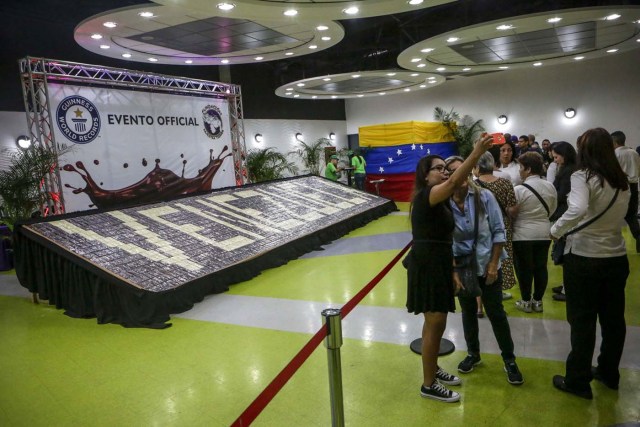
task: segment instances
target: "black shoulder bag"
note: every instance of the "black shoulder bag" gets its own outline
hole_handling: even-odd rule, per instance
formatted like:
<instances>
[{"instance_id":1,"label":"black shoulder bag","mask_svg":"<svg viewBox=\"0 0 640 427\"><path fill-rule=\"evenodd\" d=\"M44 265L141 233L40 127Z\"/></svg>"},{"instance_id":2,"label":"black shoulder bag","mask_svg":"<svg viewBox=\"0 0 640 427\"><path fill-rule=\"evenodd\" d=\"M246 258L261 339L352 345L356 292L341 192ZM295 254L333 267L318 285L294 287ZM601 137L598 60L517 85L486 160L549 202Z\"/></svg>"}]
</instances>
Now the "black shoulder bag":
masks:
<instances>
[{"instance_id":1,"label":"black shoulder bag","mask_svg":"<svg viewBox=\"0 0 640 427\"><path fill-rule=\"evenodd\" d=\"M565 246L566 246L566 237L579 231L585 228L597 220L607 212L615 202L619 192L619 188L615 193L612 199L608 205L603 212L578 227L571 230L566 233L556 241L552 249L551 253L551 257L555 265L561 265L563 262Z\"/></svg>"},{"instance_id":2,"label":"black shoulder bag","mask_svg":"<svg viewBox=\"0 0 640 427\"><path fill-rule=\"evenodd\" d=\"M479 221L479 192L474 194L474 205L475 209L474 216L474 240L472 246L471 254L455 257L456 262L455 271L458 272L460 279L464 288L458 294L458 296L473 298L482 295L478 279L478 273L476 255L476 249L478 237Z\"/></svg>"}]
</instances>

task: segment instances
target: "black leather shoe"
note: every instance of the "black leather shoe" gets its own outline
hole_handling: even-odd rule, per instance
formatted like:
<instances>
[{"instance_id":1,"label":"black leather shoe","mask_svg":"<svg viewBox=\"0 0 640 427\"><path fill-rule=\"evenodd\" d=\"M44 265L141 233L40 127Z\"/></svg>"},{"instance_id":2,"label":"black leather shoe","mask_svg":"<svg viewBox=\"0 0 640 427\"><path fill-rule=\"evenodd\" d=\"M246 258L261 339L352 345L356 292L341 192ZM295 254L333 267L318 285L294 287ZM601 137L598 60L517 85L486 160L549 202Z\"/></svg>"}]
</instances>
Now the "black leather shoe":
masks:
<instances>
[{"instance_id":1,"label":"black leather shoe","mask_svg":"<svg viewBox=\"0 0 640 427\"><path fill-rule=\"evenodd\" d=\"M599 371L597 367L592 367L591 370L592 374L594 378L595 379L603 384L607 387L613 390L618 390L619 387L617 382L610 381L605 378Z\"/></svg>"},{"instance_id":2,"label":"black leather shoe","mask_svg":"<svg viewBox=\"0 0 640 427\"><path fill-rule=\"evenodd\" d=\"M562 293L563 289L563 285L559 285L561 286L553 287L552 289L553 293L560 294L558 293Z\"/></svg>"},{"instance_id":3,"label":"black leather shoe","mask_svg":"<svg viewBox=\"0 0 640 427\"><path fill-rule=\"evenodd\" d=\"M593 395L590 387L586 389L582 390L578 390L570 388L566 385L565 381L565 377L560 375L555 375L553 378L553 383L554 387L560 390L577 396L589 400L593 400Z\"/></svg>"},{"instance_id":4,"label":"black leather shoe","mask_svg":"<svg viewBox=\"0 0 640 427\"><path fill-rule=\"evenodd\" d=\"M639 253L640 253L640 236L636 238L636 252Z\"/></svg>"},{"instance_id":5,"label":"black leather shoe","mask_svg":"<svg viewBox=\"0 0 640 427\"><path fill-rule=\"evenodd\" d=\"M566 301L566 295L562 293L557 293L559 294L555 294L552 296L553 300L558 301Z\"/></svg>"}]
</instances>

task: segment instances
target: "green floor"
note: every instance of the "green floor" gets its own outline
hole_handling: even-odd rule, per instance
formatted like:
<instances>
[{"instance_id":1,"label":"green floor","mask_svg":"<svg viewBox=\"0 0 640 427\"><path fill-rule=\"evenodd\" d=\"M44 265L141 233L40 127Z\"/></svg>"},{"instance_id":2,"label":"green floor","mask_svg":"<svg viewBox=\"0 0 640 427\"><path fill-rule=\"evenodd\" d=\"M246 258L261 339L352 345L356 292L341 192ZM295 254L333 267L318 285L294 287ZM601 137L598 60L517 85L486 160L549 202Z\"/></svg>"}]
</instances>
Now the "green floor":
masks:
<instances>
[{"instance_id":1,"label":"green floor","mask_svg":"<svg viewBox=\"0 0 640 427\"><path fill-rule=\"evenodd\" d=\"M68 318L61 311L43 304L35 305L26 298L0 296L0 426L229 426L308 340L311 335L173 318L173 327L165 330L128 329L115 325L97 325L95 319L83 320ZM468 376L459 390L463 396L461 403L447 404L421 399L418 393L421 375L420 358L403 346L347 338L342 348L345 418L348 426L577 426L601 426L640 421L640 370L624 370L620 390L616 393L594 382L594 401L587 401L553 390L550 377L563 371L563 362L518 358L520 368L527 373L525 385L516 388L506 383L498 355L483 355L484 364ZM295 260L280 268L269 270L252 280L232 286L230 294L341 303L346 302L387 263L398 251L379 252ZM255 421L255 426L326 426L331 424L325 348L321 346ZM397 266L361 304L404 308L405 271ZM627 288L627 324L640 326L640 256L629 250L632 272ZM406 216L388 216L352 233L350 237L409 230ZM508 315L564 319L564 305L545 296L545 313L524 315L507 302ZM453 371L464 353L460 352L441 358L441 365ZM551 268L552 283L559 278L560 268ZM331 282L322 280L330 274Z\"/></svg>"}]
</instances>

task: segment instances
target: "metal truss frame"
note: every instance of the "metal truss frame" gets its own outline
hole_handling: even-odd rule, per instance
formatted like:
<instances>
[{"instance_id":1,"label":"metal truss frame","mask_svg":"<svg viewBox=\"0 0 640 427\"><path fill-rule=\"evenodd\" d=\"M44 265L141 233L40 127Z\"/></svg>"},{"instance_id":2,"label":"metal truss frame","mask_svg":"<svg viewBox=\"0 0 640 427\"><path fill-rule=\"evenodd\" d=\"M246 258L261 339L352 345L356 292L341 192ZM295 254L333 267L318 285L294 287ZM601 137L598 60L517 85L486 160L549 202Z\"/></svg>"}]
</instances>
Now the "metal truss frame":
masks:
<instances>
[{"instance_id":1,"label":"metal truss frame","mask_svg":"<svg viewBox=\"0 0 640 427\"><path fill-rule=\"evenodd\" d=\"M48 82L73 83L80 83L105 87L124 88L185 95L212 97L228 100L230 121L230 130L236 185L242 185L247 181L245 161L246 151L241 89L238 85L109 67L41 58L25 57L19 61L24 101L28 127L33 142L57 151L49 99ZM45 215L52 206L54 213L64 213L64 201L62 195L59 169L55 168L45 180L46 190L49 195L49 205L41 207Z\"/></svg>"}]
</instances>

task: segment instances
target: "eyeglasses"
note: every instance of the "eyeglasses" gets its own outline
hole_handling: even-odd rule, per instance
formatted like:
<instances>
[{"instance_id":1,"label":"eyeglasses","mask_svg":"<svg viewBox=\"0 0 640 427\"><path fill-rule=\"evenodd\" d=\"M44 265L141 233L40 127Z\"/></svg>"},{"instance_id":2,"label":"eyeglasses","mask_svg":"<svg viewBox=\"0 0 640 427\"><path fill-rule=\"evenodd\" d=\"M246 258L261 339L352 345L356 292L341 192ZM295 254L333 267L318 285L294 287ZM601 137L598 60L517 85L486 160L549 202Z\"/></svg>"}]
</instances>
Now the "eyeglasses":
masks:
<instances>
[{"instance_id":1,"label":"eyeglasses","mask_svg":"<svg viewBox=\"0 0 640 427\"><path fill-rule=\"evenodd\" d=\"M435 170L439 172L439 173L443 173L448 172L448 171L444 165L437 165L435 166L430 168L429 171Z\"/></svg>"}]
</instances>

